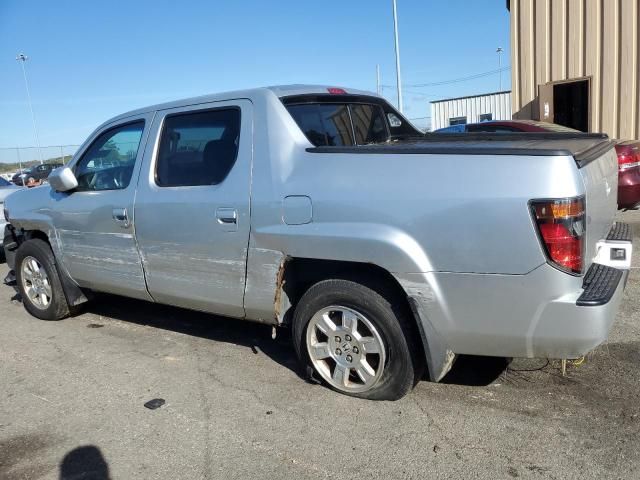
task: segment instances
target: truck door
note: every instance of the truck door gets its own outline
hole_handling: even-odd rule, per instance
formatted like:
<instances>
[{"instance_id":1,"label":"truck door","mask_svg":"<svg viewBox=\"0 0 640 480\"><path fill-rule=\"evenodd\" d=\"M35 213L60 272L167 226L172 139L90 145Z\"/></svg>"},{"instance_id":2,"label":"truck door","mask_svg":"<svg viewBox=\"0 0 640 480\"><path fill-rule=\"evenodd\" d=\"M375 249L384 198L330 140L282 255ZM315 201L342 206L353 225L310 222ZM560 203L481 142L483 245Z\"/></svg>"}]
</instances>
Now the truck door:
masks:
<instances>
[{"instance_id":1,"label":"truck door","mask_svg":"<svg viewBox=\"0 0 640 480\"><path fill-rule=\"evenodd\" d=\"M78 187L71 193L53 193L55 204L52 214L64 266L79 285L97 290L150 300L145 284L141 262L134 238L133 207L137 178L142 160L143 145L150 129L153 115L147 114L127 118L122 122L110 124L95 134L79 153L78 158L71 166L78 181Z\"/></svg>"},{"instance_id":2,"label":"truck door","mask_svg":"<svg viewBox=\"0 0 640 480\"><path fill-rule=\"evenodd\" d=\"M149 292L156 301L194 309L238 317L244 316L243 300L249 231L250 179L252 156L252 103L246 99L229 102L218 102L158 111L149 137L156 140L148 143L139 182L135 208L136 236L141 254Z\"/></svg>"}]
</instances>

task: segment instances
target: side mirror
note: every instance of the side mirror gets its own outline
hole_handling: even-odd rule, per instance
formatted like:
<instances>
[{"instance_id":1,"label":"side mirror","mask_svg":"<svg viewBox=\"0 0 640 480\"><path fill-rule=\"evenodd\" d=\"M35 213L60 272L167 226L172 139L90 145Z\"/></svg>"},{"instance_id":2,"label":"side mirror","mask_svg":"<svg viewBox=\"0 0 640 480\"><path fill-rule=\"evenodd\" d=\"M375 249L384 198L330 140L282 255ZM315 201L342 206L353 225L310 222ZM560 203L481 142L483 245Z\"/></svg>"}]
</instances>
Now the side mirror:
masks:
<instances>
[{"instance_id":1,"label":"side mirror","mask_svg":"<svg viewBox=\"0 0 640 480\"><path fill-rule=\"evenodd\" d=\"M62 192L70 191L78 187L78 182L73 172L69 167L64 166L56 168L52 171L48 178L48 182L55 191Z\"/></svg>"}]
</instances>

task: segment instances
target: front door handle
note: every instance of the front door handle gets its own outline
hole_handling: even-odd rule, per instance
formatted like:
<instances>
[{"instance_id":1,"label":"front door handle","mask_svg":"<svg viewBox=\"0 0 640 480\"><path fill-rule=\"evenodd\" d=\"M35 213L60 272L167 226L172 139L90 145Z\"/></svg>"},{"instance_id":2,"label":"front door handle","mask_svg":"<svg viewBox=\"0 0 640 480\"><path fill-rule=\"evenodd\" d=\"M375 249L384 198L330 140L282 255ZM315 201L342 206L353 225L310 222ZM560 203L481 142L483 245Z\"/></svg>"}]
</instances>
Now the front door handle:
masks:
<instances>
[{"instance_id":1,"label":"front door handle","mask_svg":"<svg viewBox=\"0 0 640 480\"><path fill-rule=\"evenodd\" d=\"M129 228L129 222L128 213L126 208L113 208L112 212L112 216L115 222L119 224L124 228Z\"/></svg>"},{"instance_id":2,"label":"front door handle","mask_svg":"<svg viewBox=\"0 0 640 480\"><path fill-rule=\"evenodd\" d=\"M235 208L225 207L221 207L216 209L216 218L218 223L222 225L224 230L229 231L237 231L238 216L238 212Z\"/></svg>"}]
</instances>

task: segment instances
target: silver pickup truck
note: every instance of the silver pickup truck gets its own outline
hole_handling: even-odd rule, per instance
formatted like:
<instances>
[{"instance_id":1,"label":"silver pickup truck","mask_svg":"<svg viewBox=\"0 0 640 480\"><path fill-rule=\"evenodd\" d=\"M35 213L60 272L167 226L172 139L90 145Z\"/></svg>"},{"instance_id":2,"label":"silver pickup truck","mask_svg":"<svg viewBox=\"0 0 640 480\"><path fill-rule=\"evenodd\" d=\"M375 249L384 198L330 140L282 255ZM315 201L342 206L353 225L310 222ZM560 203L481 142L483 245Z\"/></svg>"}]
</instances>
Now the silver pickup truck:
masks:
<instances>
[{"instance_id":1,"label":"silver pickup truck","mask_svg":"<svg viewBox=\"0 0 640 480\"><path fill-rule=\"evenodd\" d=\"M136 110L107 121L88 138L68 165L53 172L47 186L11 194L5 203L5 251L27 310L39 319L58 320L72 313L95 290L290 328L300 362L337 392L371 399L399 399L424 375L439 382L459 354L517 357L577 358L605 341L621 301L631 258L631 236L627 224L615 224L617 167L615 149L606 136L581 134L423 135L383 99L362 91L320 86L284 86L241 91L193 98Z\"/></svg>"}]
</instances>

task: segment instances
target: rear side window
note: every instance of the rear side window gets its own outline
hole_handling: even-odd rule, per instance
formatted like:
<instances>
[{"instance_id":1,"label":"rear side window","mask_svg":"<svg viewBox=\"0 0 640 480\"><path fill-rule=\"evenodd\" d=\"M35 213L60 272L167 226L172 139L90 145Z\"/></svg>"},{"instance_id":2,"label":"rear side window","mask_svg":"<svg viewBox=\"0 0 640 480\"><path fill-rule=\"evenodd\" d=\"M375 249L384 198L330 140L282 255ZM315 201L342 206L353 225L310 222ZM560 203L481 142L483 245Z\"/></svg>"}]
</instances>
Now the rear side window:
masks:
<instances>
[{"instance_id":1,"label":"rear side window","mask_svg":"<svg viewBox=\"0 0 640 480\"><path fill-rule=\"evenodd\" d=\"M227 176L234 164L237 156L240 130L240 110L236 107L173 115L165 118L156 167L156 184L163 187L215 185L221 183Z\"/></svg>"},{"instance_id":2,"label":"rear side window","mask_svg":"<svg viewBox=\"0 0 640 480\"><path fill-rule=\"evenodd\" d=\"M310 141L316 146L349 146L354 145L353 134L349 115L348 106L344 104L303 104L299 105L291 105L287 107L291 115Z\"/></svg>"},{"instance_id":3,"label":"rear side window","mask_svg":"<svg viewBox=\"0 0 640 480\"><path fill-rule=\"evenodd\" d=\"M316 146L347 146L386 142L389 138L389 132L382 107L371 104L344 104L310 103L308 104L288 105L287 107L291 115L310 141Z\"/></svg>"},{"instance_id":4,"label":"rear side window","mask_svg":"<svg viewBox=\"0 0 640 480\"><path fill-rule=\"evenodd\" d=\"M357 104L352 104L350 107L352 120L356 142L358 144L382 143L388 140L389 136L383 110L380 106L375 105Z\"/></svg>"}]
</instances>

